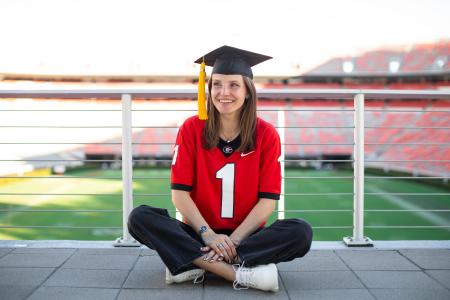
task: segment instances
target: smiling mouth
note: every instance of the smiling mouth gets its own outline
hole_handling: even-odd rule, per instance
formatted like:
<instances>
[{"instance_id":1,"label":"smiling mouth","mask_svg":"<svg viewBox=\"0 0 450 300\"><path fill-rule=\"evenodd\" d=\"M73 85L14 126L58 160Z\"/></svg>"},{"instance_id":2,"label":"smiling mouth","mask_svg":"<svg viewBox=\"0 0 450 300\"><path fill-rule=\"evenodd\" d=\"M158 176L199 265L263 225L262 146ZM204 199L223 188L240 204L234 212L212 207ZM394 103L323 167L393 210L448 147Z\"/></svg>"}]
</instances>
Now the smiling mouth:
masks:
<instances>
[{"instance_id":1,"label":"smiling mouth","mask_svg":"<svg viewBox=\"0 0 450 300\"><path fill-rule=\"evenodd\" d=\"M231 103L235 101L232 100L219 100L220 103Z\"/></svg>"}]
</instances>

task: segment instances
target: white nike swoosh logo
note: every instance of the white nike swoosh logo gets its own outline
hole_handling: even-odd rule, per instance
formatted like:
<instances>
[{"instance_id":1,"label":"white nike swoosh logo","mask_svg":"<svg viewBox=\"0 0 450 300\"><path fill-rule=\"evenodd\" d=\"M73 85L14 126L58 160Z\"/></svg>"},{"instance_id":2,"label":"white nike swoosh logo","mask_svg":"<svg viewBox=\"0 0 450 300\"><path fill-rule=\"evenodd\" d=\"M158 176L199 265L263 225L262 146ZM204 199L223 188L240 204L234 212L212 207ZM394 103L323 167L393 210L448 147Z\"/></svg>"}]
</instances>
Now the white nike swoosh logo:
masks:
<instances>
[{"instance_id":1,"label":"white nike swoosh logo","mask_svg":"<svg viewBox=\"0 0 450 300\"><path fill-rule=\"evenodd\" d=\"M256 151L250 151L252 152L245 153L241 153L241 157L244 157Z\"/></svg>"}]
</instances>

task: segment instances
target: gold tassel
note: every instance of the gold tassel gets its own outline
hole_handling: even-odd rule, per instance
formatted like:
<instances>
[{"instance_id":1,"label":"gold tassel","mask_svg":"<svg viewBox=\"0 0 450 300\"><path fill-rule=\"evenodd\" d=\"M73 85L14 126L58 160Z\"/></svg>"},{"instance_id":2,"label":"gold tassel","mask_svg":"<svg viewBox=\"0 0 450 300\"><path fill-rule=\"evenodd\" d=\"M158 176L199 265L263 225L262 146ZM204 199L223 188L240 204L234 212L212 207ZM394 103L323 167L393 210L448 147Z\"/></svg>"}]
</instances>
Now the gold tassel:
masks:
<instances>
[{"instance_id":1,"label":"gold tassel","mask_svg":"<svg viewBox=\"0 0 450 300\"><path fill-rule=\"evenodd\" d=\"M200 70L198 84L198 111L199 119L202 120L207 120L208 118L206 110L206 104L205 83L206 79L205 64L204 59L203 59Z\"/></svg>"}]
</instances>

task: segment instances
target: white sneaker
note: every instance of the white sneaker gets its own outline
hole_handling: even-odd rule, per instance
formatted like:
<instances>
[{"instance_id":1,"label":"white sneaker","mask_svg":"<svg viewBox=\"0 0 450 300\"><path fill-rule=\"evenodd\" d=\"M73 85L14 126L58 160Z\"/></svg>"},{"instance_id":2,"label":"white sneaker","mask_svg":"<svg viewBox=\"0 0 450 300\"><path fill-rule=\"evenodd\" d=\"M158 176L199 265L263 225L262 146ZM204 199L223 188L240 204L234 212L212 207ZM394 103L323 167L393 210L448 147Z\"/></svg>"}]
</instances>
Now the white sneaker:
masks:
<instances>
[{"instance_id":1,"label":"white sneaker","mask_svg":"<svg viewBox=\"0 0 450 300\"><path fill-rule=\"evenodd\" d=\"M252 288L259 289L265 291L271 291L275 292L279 290L278 283L278 274L277 269L275 264L272 263L267 265L261 265L249 268L243 267L243 265L233 265L233 268L236 272L236 279L233 284L234 290L246 289L250 287Z\"/></svg>"},{"instance_id":2,"label":"white sneaker","mask_svg":"<svg viewBox=\"0 0 450 300\"><path fill-rule=\"evenodd\" d=\"M176 283L180 283L189 281L193 281L195 283L194 284L203 282L205 270L201 269L194 269L181 273L177 275L172 275L170 271L166 267L166 283L169 284Z\"/></svg>"}]
</instances>

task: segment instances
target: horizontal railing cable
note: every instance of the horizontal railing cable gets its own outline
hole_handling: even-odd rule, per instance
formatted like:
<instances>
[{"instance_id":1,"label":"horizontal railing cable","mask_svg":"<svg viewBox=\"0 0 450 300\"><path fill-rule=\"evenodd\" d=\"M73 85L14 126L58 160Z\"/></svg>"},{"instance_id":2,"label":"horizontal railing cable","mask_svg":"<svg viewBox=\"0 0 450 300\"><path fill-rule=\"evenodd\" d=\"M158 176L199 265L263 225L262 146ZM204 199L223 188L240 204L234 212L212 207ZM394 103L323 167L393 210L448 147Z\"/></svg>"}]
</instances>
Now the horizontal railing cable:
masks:
<instances>
[{"instance_id":1,"label":"horizontal railing cable","mask_svg":"<svg viewBox=\"0 0 450 300\"><path fill-rule=\"evenodd\" d=\"M351 229L354 227L352 226L312 226L312 229Z\"/></svg>"},{"instance_id":2,"label":"horizontal railing cable","mask_svg":"<svg viewBox=\"0 0 450 300\"><path fill-rule=\"evenodd\" d=\"M392 209L388 210L378 209L365 209L365 212L396 212L394 213L401 212L450 212L450 210L438 209L406 209L396 210Z\"/></svg>"},{"instance_id":3,"label":"horizontal railing cable","mask_svg":"<svg viewBox=\"0 0 450 300\"><path fill-rule=\"evenodd\" d=\"M368 142L370 143L365 143L365 145L381 145L388 146L386 145L393 146L398 146L417 145L430 145L449 146L450 144L450 143L442 143L424 142L418 142L412 143L414 142L404 143L384 143Z\"/></svg>"},{"instance_id":4,"label":"horizontal railing cable","mask_svg":"<svg viewBox=\"0 0 450 300\"><path fill-rule=\"evenodd\" d=\"M286 162L354 162L354 160L339 160L321 159L285 159L279 161Z\"/></svg>"},{"instance_id":5,"label":"horizontal railing cable","mask_svg":"<svg viewBox=\"0 0 450 300\"><path fill-rule=\"evenodd\" d=\"M81 176L59 175L55 175L53 176L0 176L0 178L7 179L108 179L121 180L121 177L117 177L87 176ZM396 177L390 176L366 176L365 179L449 179L450 177L445 177L409 176L400 176ZM353 179L355 176L285 176L284 179ZM170 176L134 176L133 179L141 180L146 179L170 179Z\"/></svg>"},{"instance_id":6,"label":"horizontal railing cable","mask_svg":"<svg viewBox=\"0 0 450 300\"><path fill-rule=\"evenodd\" d=\"M0 144L9 145L28 145L26 144L35 145L121 145L121 142L0 142ZM417 145L429 145L450 146L450 143L443 143L421 142L423 143L418 142L416 143L365 143L365 145L386 145L394 146ZM281 145L292 145L315 146L347 146L354 145L354 143L284 143ZM132 143L132 145L173 145L173 143L163 142L142 142L138 143Z\"/></svg>"},{"instance_id":7,"label":"horizontal railing cable","mask_svg":"<svg viewBox=\"0 0 450 300\"><path fill-rule=\"evenodd\" d=\"M77 209L72 210L60 209L32 209L34 210L28 209L0 209L0 213L2 213L7 212L5 213L15 212L30 213L28 212L37 213L59 213L72 212L79 213L92 212L113 213L120 213L123 211L121 210L98 210L91 209L87 210Z\"/></svg>"},{"instance_id":8,"label":"horizontal railing cable","mask_svg":"<svg viewBox=\"0 0 450 300\"><path fill-rule=\"evenodd\" d=\"M35 128L42 129L40 128L57 129L120 129L123 127L119 126L74 126L54 125L0 125L0 128Z\"/></svg>"},{"instance_id":9,"label":"horizontal railing cable","mask_svg":"<svg viewBox=\"0 0 450 300\"><path fill-rule=\"evenodd\" d=\"M432 196L445 196L450 195L450 193L410 193L394 192L390 193L386 192L369 192L367 193L363 193L366 195L395 195L414 196L419 196L423 195Z\"/></svg>"},{"instance_id":10,"label":"horizontal railing cable","mask_svg":"<svg viewBox=\"0 0 450 300\"><path fill-rule=\"evenodd\" d=\"M1 192L0 196L11 195L39 195L60 196L121 196L122 194L98 193L5 193ZM287 193L283 193L279 195L292 196L328 196L349 195L353 195L353 193ZM171 193L134 193L133 196L139 197L156 196L160 197L161 196L171 196ZM423 196L426 193L422 193Z\"/></svg>"},{"instance_id":11,"label":"horizontal railing cable","mask_svg":"<svg viewBox=\"0 0 450 300\"><path fill-rule=\"evenodd\" d=\"M27 145L25 144L34 145L120 145L123 143L119 142L0 142L0 144L9 145ZM168 143L147 143L149 144L153 144L157 145L164 144L170 144Z\"/></svg>"},{"instance_id":12,"label":"horizontal railing cable","mask_svg":"<svg viewBox=\"0 0 450 300\"><path fill-rule=\"evenodd\" d=\"M118 109L0 109L0 112L122 112L122 110Z\"/></svg>"},{"instance_id":13,"label":"horizontal railing cable","mask_svg":"<svg viewBox=\"0 0 450 300\"><path fill-rule=\"evenodd\" d=\"M43 125L0 125L0 128L37 128L42 129L40 128L55 129L119 129L123 127L119 126L77 126ZM332 129L353 129L355 126L274 126L274 128L298 129L307 128ZM177 126L131 126L132 129L176 129L180 128Z\"/></svg>"},{"instance_id":14,"label":"horizontal railing cable","mask_svg":"<svg viewBox=\"0 0 450 300\"><path fill-rule=\"evenodd\" d=\"M53 176L0 176L0 178L9 179L110 179L121 180L123 177L114 177L108 176L110 177L94 176L81 176L59 175L55 175ZM290 179L353 179L353 176L286 176L281 178ZM133 179L170 179L170 176L133 176Z\"/></svg>"},{"instance_id":15,"label":"horizontal railing cable","mask_svg":"<svg viewBox=\"0 0 450 300\"><path fill-rule=\"evenodd\" d=\"M0 112L121 112L121 110L115 109L49 109L0 109ZM282 108L278 109L257 109L257 111L266 112L290 111L319 112L354 112L354 109L311 109L313 108L305 109L297 109L293 108L285 109ZM450 113L450 110L441 109L437 109L429 110L431 109L417 110L407 110L403 109L399 110L385 109L365 109L365 112L385 112L389 113L406 112L433 113ZM169 112L174 111L169 109L132 109L131 112ZM179 111L196 112L198 109L176 109Z\"/></svg>"},{"instance_id":16,"label":"horizontal railing cable","mask_svg":"<svg viewBox=\"0 0 450 300\"><path fill-rule=\"evenodd\" d=\"M0 162L4 161L7 162L19 161L34 162L120 162L123 160L117 159L118 160L98 159L99 160L93 159L69 159L71 160L63 159L10 159L4 160L6 159L0 159ZM339 160L317 159L298 159L296 160L287 159L279 161L286 162L352 162L355 160ZM171 162L171 159L133 159L133 162Z\"/></svg>"},{"instance_id":17,"label":"horizontal railing cable","mask_svg":"<svg viewBox=\"0 0 450 300\"><path fill-rule=\"evenodd\" d=\"M39 128L39 129L43 128L52 129L52 128L59 129L119 129L123 127L119 126L103 126L93 125L77 126L55 125L0 125L0 128ZM405 129L409 130L428 129L445 130L449 130L450 127L436 126L407 127L399 126L366 126L363 128L370 129ZM325 126L312 125L308 126L274 126L274 128L299 129L339 129L353 129L355 126ZM131 129L179 129L179 126L132 126Z\"/></svg>"},{"instance_id":18,"label":"horizontal railing cable","mask_svg":"<svg viewBox=\"0 0 450 300\"><path fill-rule=\"evenodd\" d=\"M27 162L120 162L123 160L117 159L58 159L0 159L0 162L16 162L20 161ZM317 159L287 159L279 161L288 162L354 162L354 160L339 160ZM450 160L366 160L366 162L413 162L411 163L418 162L450 162ZM171 162L171 159L141 159L133 159L133 162Z\"/></svg>"},{"instance_id":19,"label":"horizontal railing cable","mask_svg":"<svg viewBox=\"0 0 450 300\"><path fill-rule=\"evenodd\" d=\"M85 209L87 210L81 209L68 210L66 209L14 209L0 209L0 213L9 213L13 212L30 213L89 213L93 212L110 213L121 213L123 210L113 210ZM316 210L312 209L310 210L274 210L274 212L279 212L296 213L300 212L305 213L312 213L331 212L335 213L346 212L353 212L353 209L320 209ZM417 210L386 210L370 209L366 209L365 212L450 212L450 210L429 209ZM175 210L167 210L170 212L175 212Z\"/></svg>"},{"instance_id":20,"label":"horizontal railing cable","mask_svg":"<svg viewBox=\"0 0 450 300\"><path fill-rule=\"evenodd\" d=\"M257 112L276 112L283 111L288 112L292 111L297 112L345 112L352 112L355 110L353 109L300 109L290 108L286 109L282 108L276 109L261 109L257 108ZM141 112L150 112L159 111L157 112L166 111L171 111L173 110L152 109L141 109L137 110L131 110L134 112L140 111ZM193 111L197 112L197 109L194 109L190 110L183 110L186 111Z\"/></svg>"},{"instance_id":21,"label":"horizontal railing cable","mask_svg":"<svg viewBox=\"0 0 450 300\"><path fill-rule=\"evenodd\" d=\"M312 213L329 212L337 212L335 213L344 212L353 212L353 209L334 209L336 210L330 209L324 209L322 210L274 210L274 212L278 212L295 213L299 212L308 213Z\"/></svg>"},{"instance_id":22,"label":"horizontal railing cable","mask_svg":"<svg viewBox=\"0 0 450 300\"><path fill-rule=\"evenodd\" d=\"M354 195L354 193L283 193L279 195L292 196L331 196L336 195L334 196L347 195Z\"/></svg>"},{"instance_id":23,"label":"horizontal railing cable","mask_svg":"<svg viewBox=\"0 0 450 300\"><path fill-rule=\"evenodd\" d=\"M294 212L333 212L353 212L353 210L351 209L338 209L332 210L334 209L318 210L280 210L277 209L273 210L273 213L282 212L289 212L287 213ZM168 209L166 210L170 213L174 213L178 211L179 210L172 209Z\"/></svg>"},{"instance_id":24,"label":"horizontal railing cable","mask_svg":"<svg viewBox=\"0 0 450 300\"><path fill-rule=\"evenodd\" d=\"M65 226L57 225L51 226L53 225L25 226L10 226L0 225L0 228L8 228L12 229L27 228L33 228L40 229L38 228L45 229L111 229L118 230L123 228L121 227L101 226Z\"/></svg>"},{"instance_id":25,"label":"horizontal railing cable","mask_svg":"<svg viewBox=\"0 0 450 300\"><path fill-rule=\"evenodd\" d=\"M399 110L387 109L365 109L365 112L385 112L389 113L406 112L411 112L430 113L450 113L450 110L441 109L427 110L428 109L422 110L416 110L408 109L410 110L403 109Z\"/></svg>"},{"instance_id":26,"label":"horizontal railing cable","mask_svg":"<svg viewBox=\"0 0 450 300\"><path fill-rule=\"evenodd\" d=\"M365 162L450 162L450 160L365 160Z\"/></svg>"},{"instance_id":27,"label":"horizontal railing cable","mask_svg":"<svg viewBox=\"0 0 450 300\"><path fill-rule=\"evenodd\" d=\"M11 145L35 144L36 145L121 145L121 142L0 142L0 144ZM353 145L353 143L284 143L281 145L306 145L304 146L317 145L331 146L342 145ZM144 142L146 143L140 142L142 143L130 143L133 145L173 145L173 142L169 143L165 142Z\"/></svg>"},{"instance_id":28,"label":"horizontal railing cable","mask_svg":"<svg viewBox=\"0 0 450 300\"><path fill-rule=\"evenodd\" d=\"M123 178L119 177L111 177L91 176L72 176L66 175L62 176L56 175L54 176L0 176L0 178L9 179L109 179L120 180ZM160 179L162 178L156 177L149 177L145 179ZM165 179L170 177L161 177ZM136 179L141 179L139 178L133 178Z\"/></svg>"},{"instance_id":29,"label":"horizontal railing cable","mask_svg":"<svg viewBox=\"0 0 450 300\"><path fill-rule=\"evenodd\" d=\"M0 112L121 112L121 110L114 110L110 109L106 110L101 110L93 109L95 110L81 109L45 109L47 110L39 109L0 109ZM355 109L297 109L293 108L285 109L282 108L278 109L257 109L258 112L276 112L280 111L311 112L309 111L316 112L353 112ZM173 112L173 110L169 109L132 109L131 112ZM177 109L177 111L184 112L197 112L197 109Z\"/></svg>"},{"instance_id":30,"label":"horizontal railing cable","mask_svg":"<svg viewBox=\"0 0 450 300\"><path fill-rule=\"evenodd\" d=\"M445 228L450 228L450 225L441 225L443 226L437 225L424 226L404 225L405 226L400 225L396 226L396 225L372 225L367 225L369 226L364 226L365 228L380 229L418 229Z\"/></svg>"},{"instance_id":31,"label":"horizontal railing cable","mask_svg":"<svg viewBox=\"0 0 450 300\"><path fill-rule=\"evenodd\" d=\"M63 229L79 229L83 230L90 229L105 229L120 230L123 228L122 227L100 226L67 226L53 225L55 226L50 225L28 226L10 226L0 225L0 228L9 229ZM353 227L351 226L312 226L313 229L350 229Z\"/></svg>"},{"instance_id":32,"label":"horizontal railing cable","mask_svg":"<svg viewBox=\"0 0 450 300\"><path fill-rule=\"evenodd\" d=\"M450 127L434 126L429 126L411 127L393 126L366 126L363 128L367 128L390 129L405 129L409 130L424 129L442 129L446 130L450 129Z\"/></svg>"},{"instance_id":33,"label":"horizontal railing cable","mask_svg":"<svg viewBox=\"0 0 450 300\"><path fill-rule=\"evenodd\" d=\"M12 229L27 228L55 229L113 229L117 230L122 229L122 227L100 226L72 226L50 225L28 226L10 226L0 225L0 228L8 228ZM418 226L410 225L412 226L406 225L384 225L386 226L378 225L368 225L364 228L375 229L420 229L443 228L450 228L450 225L440 225ZM313 229L348 229L353 228L353 226L312 226Z\"/></svg>"},{"instance_id":34,"label":"horizontal railing cable","mask_svg":"<svg viewBox=\"0 0 450 300\"><path fill-rule=\"evenodd\" d=\"M450 210L434 209L406 209L398 210L392 209L388 210L378 209L365 209L365 212L396 212L394 213L401 212L450 212ZM284 212L299 212L310 213L329 212L353 212L353 209L334 209L336 210L330 209L325 209L323 210L284 210Z\"/></svg>"},{"instance_id":35,"label":"horizontal railing cable","mask_svg":"<svg viewBox=\"0 0 450 300\"><path fill-rule=\"evenodd\" d=\"M4 192L0 193L0 196L7 196L5 195L12 196L16 195L25 196L40 196L44 195L49 196L118 196L122 197L122 194L117 194L97 193L2 193ZM166 194L164 195L168 195L170 194Z\"/></svg>"},{"instance_id":36,"label":"horizontal railing cable","mask_svg":"<svg viewBox=\"0 0 450 300\"><path fill-rule=\"evenodd\" d=\"M121 162L120 158L115 160L113 159L0 159L0 162L19 162L17 161L26 162ZM161 161L157 159L153 159L155 160L148 160L151 161ZM142 161L140 160L133 160L136 161ZM172 160L167 160L170 161Z\"/></svg>"},{"instance_id":37,"label":"horizontal railing cable","mask_svg":"<svg viewBox=\"0 0 450 300\"><path fill-rule=\"evenodd\" d=\"M123 161L120 159L0 159L0 162L11 162L15 161L34 162L119 162ZM143 160L141 159L134 159L132 160L136 162L151 161L158 161L162 162L167 161L172 161L170 160L150 159Z\"/></svg>"},{"instance_id":38,"label":"horizontal railing cable","mask_svg":"<svg viewBox=\"0 0 450 300\"><path fill-rule=\"evenodd\" d=\"M450 179L450 177L436 177L428 176L430 177L424 176L400 176L396 177L392 176L365 176L365 179L421 179L419 180L426 179Z\"/></svg>"},{"instance_id":39,"label":"horizontal railing cable","mask_svg":"<svg viewBox=\"0 0 450 300\"><path fill-rule=\"evenodd\" d=\"M282 178L289 179L352 179L355 177L353 176L286 176Z\"/></svg>"},{"instance_id":40,"label":"horizontal railing cable","mask_svg":"<svg viewBox=\"0 0 450 300\"><path fill-rule=\"evenodd\" d=\"M69 196L121 196L122 194L95 193L94 193L0 193L0 195L36 195ZM396 193L398 192L388 193L384 192L376 193L370 192L372 193L363 193L366 195L402 195L419 196L423 195L432 196L445 196L450 195L450 193ZM292 196L331 196L350 195L354 195L354 193L287 193L283 193L279 195ZM137 197L144 196L171 196L171 193L136 193L132 195Z\"/></svg>"}]
</instances>

